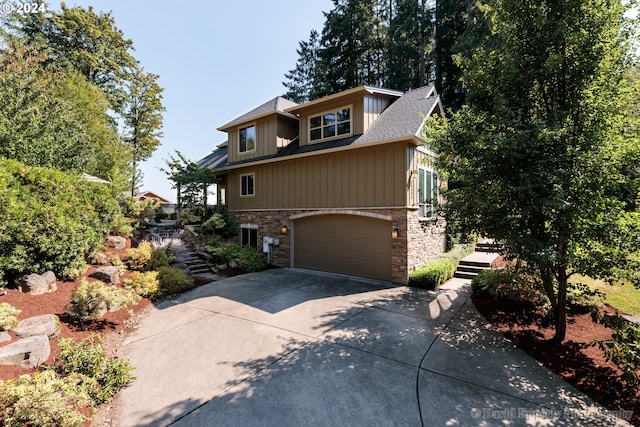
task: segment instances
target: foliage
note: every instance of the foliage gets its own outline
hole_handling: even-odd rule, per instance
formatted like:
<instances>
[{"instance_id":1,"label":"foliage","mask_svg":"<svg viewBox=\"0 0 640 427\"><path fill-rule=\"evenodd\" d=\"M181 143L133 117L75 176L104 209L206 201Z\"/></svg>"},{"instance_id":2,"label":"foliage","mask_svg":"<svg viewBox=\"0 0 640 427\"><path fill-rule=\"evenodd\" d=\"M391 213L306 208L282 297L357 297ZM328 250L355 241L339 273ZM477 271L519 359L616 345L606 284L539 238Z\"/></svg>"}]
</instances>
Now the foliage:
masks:
<instances>
[{"instance_id":1,"label":"foliage","mask_svg":"<svg viewBox=\"0 0 640 427\"><path fill-rule=\"evenodd\" d=\"M457 261L450 259L437 259L430 262L410 273L409 278L408 285L412 287L416 287L428 289L434 289L441 284L453 276L457 265Z\"/></svg>"},{"instance_id":2,"label":"foliage","mask_svg":"<svg viewBox=\"0 0 640 427\"><path fill-rule=\"evenodd\" d=\"M238 268L246 272L256 272L264 270L266 265L263 254L255 248L251 246L246 246L241 249L238 259Z\"/></svg>"},{"instance_id":3,"label":"foliage","mask_svg":"<svg viewBox=\"0 0 640 427\"><path fill-rule=\"evenodd\" d=\"M598 310L603 305L605 297L604 293L596 289L593 289L584 283L567 283L567 302L569 306L575 309L580 309L593 312Z\"/></svg>"},{"instance_id":4,"label":"foliage","mask_svg":"<svg viewBox=\"0 0 640 427\"><path fill-rule=\"evenodd\" d=\"M146 298L153 299L160 295L160 290L158 278L158 271L149 271L145 272L132 272L123 282L123 287L133 292L137 295ZM163 267L159 267L160 270Z\"/></svg>"},{"instance_id":5,"label":"foliage","mask_svg":"<svg viewBox=\"0 0 640 427\"><path fill-rule=\"evenodd\" d=\"M567 279L571 274L582 273L590 276L619 278L633 262L628 256L640 247L640 214L624 200L622 190L631 179L623 170L624 159L634 158L640 147L629 123L634 121L626 113L637 101L629 97L629 80L625 80L626 51L624 7L616 0L596 0L569 2L544 1L525 4L519 0L499 0L481 7L491 35L466 55L457 57L468 89L468 105L447 119L431 119L426 139L439 153L437 165L451 184L442 213L455 231L472 232L492 238L505 245L511 256L519 258L537 270L554 315L557 341L563 340L566 332L566 301Z\"/></svg>"},{"instance_id":6,"label":"foliage","mask_svg":"<svg viewBox=\"0 0 640 427\"><path fill-rule=\"evenodd\" d=\"M85 258L102 246L103 238L112 228L121 213L109 185L90 182L76 176L45 168L27 166L19 162L0 158L0 218L0 284L9 282L22 274L41 273L51 269L58 277L76 278L86 269Z\"/></svg>"},{"instance_id":7,"label":"foliage","mask_svg":"<svg viewBox=\"0 0 640 427\"><path fill-rule=\"evenodd\" d=\"M131 154L133 175L131 182L131 195L133 196L139 174L137 167L140 162L148 159L160 144L162 121L162 112L166 110L162 104L162 94L163 90L156 81L160 76L147 72L137 67L129 75L128 87L124 99L122 115L125 126L125 134L123 140Z\"/></svg>"},{"instance_id":8,"label":"foliage","mask_svg":"<svg viewBox=\"0 0 640 427\"><path fill-rule=\"evenodd\" d=\"M186 291L191 289L195 286L193 280L181 269L173 267L162 267L158 272L158 277L160 289L160 293L163 295L170 295Z\"/></svg>"},{"instance_id":9,"label":"foliage","mask_svg":"<svg viewBox=\"0 0 640 427\"><path fill-rule=\"evenodd\" d=\"M233 260L239 258L241 253L241 246L237 244L232 244L225 246L217 246L209 245L204 248L213 256L213 262L220 264L228 264Z\"/></svg>"},{"instance_id":10,"label":"foliage","mask_svg":"<svg viewBox=\"0 0 640 427\"><path fill-rule=\"evenodd\" d=\"M523 269L508 268L501 269L491 269L481 271L471 282L472 291L475 296L503 299L520 303L529 304L539 307L546 315L549 310L549 305L547 297L541 290L541 286L538 280Z\"/></svg>"},{"instance_id":11,"label":"foliage","mask_svg":"<svg viewBox=\"0 0 640 427\"><path fill-rule=\"evenodd\" d=\"M130 270L139 271L145 271L154 251L153 245L150 242L144 241L140 242L137 248L130 248L123 254L122 259L127 266Z\"/></svg>"},{"instance_id":12,"label":"foliage","mask_svg":"<svg viewBox=\"0 0 640 427\"><path fill-rule=\"evenodd\" d=\"M204 234L211 234L224 227L226 224L221 214L215 213L205 221L200 227L200 232Z\"/></svg>"},{"instance_id":13,"label":"foliage","mask_svg":"<svg viewBox=\"0 0 640 427\"><path fill-rule=\"evenodd\" d=\"M158 270L162 267L170 266L170 259L169 254L173 255L171 250L161 249L154 249L151 254L149 261L145 264L145 270L148 271ZM172 257L175 259L175 256Z\"/></svg>"},{"instance_id":14,"label":"foliage","mask_svg":"<svg viewBox=\"0 0 640 427\"><path fill-rule=\"evenodd\" d=\"M66 70L53 70L46 67L47 57L37 44L28 46L10 38L8 48L0 51L0 99L4 99L0 106L0 156L15 159L30 165L80 171L111 180L117 187L122 181L121 170L126 167L128 161L115 127L107 113L108 105L102 93L82 76L75 72Z\"/></svg>"},{"instance_id":15,"label":"foliage","mask_svg":"<svg viewBox=\"0 0 640 427\"><path fill-rule=\"evenodd\" d=\"M623 372L623 376L630 384L635 385L640 384L640 326L629 324L625 319L620 316L601 316L596 312L594 318L606 326L614 330L611 339L596 342L600 349L604 351L607 361L613 361Z\"/></svg>"},{"instance_id":16,"label":"foliage","mask_svg":"<svg viewBox=\"0 0 640 427\"><path fill-rule=\"evenodd\" d=\"M481 271L472 279L471 286L473 295L479 297L488 297L497 298L504 297L506 293L503 286L509 286L514 280L514 270L507 268L503 269L490 269Z\"/></svg>"},{"instance_id":17,"label":"foliage","mask_svg":"<svg viewBox=\"0 0 640 427\"><path fill-rule=\"evenodd\" d=\"M157 213L161 208L161 204L159 200L151 198L144 199L143 201L131 196L125 198L123 209L123 213L127 218L134 219L138 224L143 223L148 223L156 217Z\"/></svg>"},{"instance_id":18,"label":"foliage","mask_svg":"<svg viewBox=\"0 0 640 427\"><path fill-rule=\"evenodd\" d=\"M177 188L177 203L181 218L181 223L185 224L198 222L203 220L207 214L208 196L208 188L213 184L217 182L217 178L212 174L209 168L205 166L201 166L194 162L189 160L176 150L174 158L173 154L166 162L168 169L161 169L173 183L173 188ZM186 218L190 213L192 217Z\"/></svg>"},{"instance_id":19,"label":"foliage","mask_svg":"<svg viewBox=\"0 0 640 427\"><path fill-rule=\"evenodd\" d=\"M317 65L319 61L318 53L320 40L318 32L314 29L310 33L308 41L299 41L299 46L296 51L299 57L294 68L284 75L287 80L282 84L288 89L284 96L286 98L297 103L301 103L313 98L313 87L315 82L319 81L321 77L318 74Z\"/></svg>"},{"instance_id":20,"label":"foliage","mask_svg":"<svg viewBox=\"0 0 640 427\"><path fill-rule=\"evenodd\" d=\"M18 316L22 311L8 303L0 303L0 330L4 330L7 331L11 329L19 323Z\"/></svg>"},{"instance_id":21,"label":"foliage","mask_svg":"<svg viewBox=\"0 0 640 427\"><path fill-rule=\"evenodd\" d=\"M120 390L128 385L136 377L131 374L133 368L127 360L120 358L111 358L107 356L106 348L101 344L102 336L93 334L81 342L77 342L69 337L57 341L61 350L56 362L56 371L63 376L70 376L78 374L94 381L97 387L89 387L89 394L97 406L107 402Z\"/></svg>"},{"instance_id":22,"label":"foliage","mask_svg":"<svg viewBox=\"0 0 640 427\"><path fill-rule=\"evenodd\" d=\"M116 254L113 254L109 256L109 261L111 265L112 266L117 268L118 272L119 275L123 275L126 271L126 267L120 256Z\"/></svg>"},{"instance_id":23,"label":"foliage","mask_svg":"<svg viewBox=\"0 0 640 427\"><path fill-rule=\"evenodd\" d=\"M83 323L99 319L107 311L116 311L129 305L139 301L139 297L133 292L111 285L107 285L100 281L87 282L84 278L79 285L71 292L71 300L67 310L71 316Z\"/></svg>"},{"instance_id":24,"label":"foliage","mask_svg":"<svg viewBox=\"0 0 640 427\"><path fill-rule=\"evenodd\" d=\"M571 278L571 282L580 282L588 284L592 288L605 294L605 298L606 304L624 313L634 316L640 316L640 288L636 288L627 282L617 282L610 284L601 280L597 280L584 276L576 275Z\"/></svg>"},{"instance_id":25,"label":"foliage","mask_svg":"<svg viewBox=\"0 0 640 427\"><path fill-rule=\"evenodd\" d=\"M239 234L239 229L236 221L234 217L230 215L226 206L227 205L216 205L216 213L219 214L224 222L224 226L221 228L216 230L216 233L220 235L223 238L228 238Z\"/></svg>"},{"instance_id":26,"label":"foliage","mask_svg":"<svg viewBox=\"0 0 640 427\"><path fill-rule=\"evenodd\" d=\"M16 380L0 381L0 423L7 427L19 427L29 425L48 427L62 426L79 427L85 425L87 418L83 413L85 408L91 405L91 399L85 387L83 387L84 377L77 375L71 375L64 377L58 377L53 370L37 371L33 376L23 375Z\"/></svg>"}]
</instances>

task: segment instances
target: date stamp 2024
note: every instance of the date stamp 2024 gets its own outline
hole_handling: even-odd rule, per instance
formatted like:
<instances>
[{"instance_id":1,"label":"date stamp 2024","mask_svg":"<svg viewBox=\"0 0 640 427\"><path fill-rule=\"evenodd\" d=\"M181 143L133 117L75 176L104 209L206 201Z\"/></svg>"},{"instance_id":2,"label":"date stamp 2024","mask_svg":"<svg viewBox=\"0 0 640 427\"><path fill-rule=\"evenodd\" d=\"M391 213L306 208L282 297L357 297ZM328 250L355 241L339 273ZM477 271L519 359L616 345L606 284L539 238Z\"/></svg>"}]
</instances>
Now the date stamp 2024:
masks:
<instances>
[{"instance_id":1,"label":"date stamp 2024","mask_svg":"<svg viewBox=\"0 0 640 427\"><path fill-rule=\"evenodd\" d=\"M34 13L42 13L46 12L47 8L47 4L43 2L42 3L34 2L7 2L3 3L0 3L0 12L6 14L15 13L25 14Z\"/></svg>"}]
</instances>

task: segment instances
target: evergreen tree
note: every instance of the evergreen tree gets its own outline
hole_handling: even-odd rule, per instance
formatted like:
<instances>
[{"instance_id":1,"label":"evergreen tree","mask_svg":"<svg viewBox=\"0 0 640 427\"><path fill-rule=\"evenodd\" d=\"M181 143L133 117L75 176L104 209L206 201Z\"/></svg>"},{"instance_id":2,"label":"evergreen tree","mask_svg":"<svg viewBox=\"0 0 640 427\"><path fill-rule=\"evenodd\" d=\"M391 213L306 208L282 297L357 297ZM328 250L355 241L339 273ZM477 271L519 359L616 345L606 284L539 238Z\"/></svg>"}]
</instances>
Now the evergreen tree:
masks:
<instances>
[{"instance_id":1,"label":"evergreen tree","mask_svg":"<svg viewBox=\"0 0 640 427\"><path fill-rule=\"evenodd\" d=\"M282 84L288 89L284 97L295 102L300 103L310 100L312 97L313 89L319 80L317 70L319 57L318 52L320 44L319 34L316 30L312 30L308 41L300 41L297 51L299 57L294 69L285 74L286 81Z\"/></svg>"}]
</instances>

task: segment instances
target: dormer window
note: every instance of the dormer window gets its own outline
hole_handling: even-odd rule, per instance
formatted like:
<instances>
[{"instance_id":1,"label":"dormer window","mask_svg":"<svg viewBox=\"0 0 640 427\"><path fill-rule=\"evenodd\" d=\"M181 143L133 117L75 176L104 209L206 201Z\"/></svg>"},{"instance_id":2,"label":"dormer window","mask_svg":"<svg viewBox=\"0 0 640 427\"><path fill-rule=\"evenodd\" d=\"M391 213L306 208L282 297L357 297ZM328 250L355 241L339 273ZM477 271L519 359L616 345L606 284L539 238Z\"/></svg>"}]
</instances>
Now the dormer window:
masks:
<instances>
[{"instance_id":1,"label":"dormer window","mask_svg":"<svg viewBox=\"0 0 640 427\"><path fill-rule=\"evenodd\" d=\"M321 114L309 117L309 140L314 141L333 138L350 135L352 133L351 120L351 106L325 112Z\"/></svg>"},{"instance_id":2,"label":"dormer window","mask_svg":"<svg viewBox=\"0 0 640 427\"><path fill-rule=\"evenodd\" d=\"M243 153L252 152L256 150L255 130L255 125L245 127L239 129L239 153Z\"/></svg>"}]
</instances>

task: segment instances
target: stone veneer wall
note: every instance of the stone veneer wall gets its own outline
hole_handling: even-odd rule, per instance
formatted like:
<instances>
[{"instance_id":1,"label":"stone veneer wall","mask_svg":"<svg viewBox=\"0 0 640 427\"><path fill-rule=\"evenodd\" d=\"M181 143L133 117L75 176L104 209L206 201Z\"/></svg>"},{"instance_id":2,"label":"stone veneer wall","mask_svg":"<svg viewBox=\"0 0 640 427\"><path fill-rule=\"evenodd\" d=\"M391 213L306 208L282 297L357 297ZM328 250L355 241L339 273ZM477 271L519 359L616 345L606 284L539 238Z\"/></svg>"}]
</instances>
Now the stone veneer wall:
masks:
<instances>
[{"instance_id":1,"label":"stone veneer wall","mask_svg":"<svg viewBox=\"0 0 640 427\"><path fill-rule=\"evenodd\" d=\"M443 252L445 247L444 226L442 220L434 227L430 221L428 226L424 228L424 224L418 221L417 210L405 208L396 208L392 209L338 209L325 212L329 214L351 211L372 213L392 217L391 228L395 227L399 228L399 237L392 240L392 282L406 284L411 271ZM258 249L262 251L262 239L266 236L279 239L280 245L272 245L271 264L281 267L291 267L291 234L293 222L290 218L295 215L319 211L312 209L297 210L239 211L229 212L235 216L238 227L245 225L257 226ZM287 225L290 230L286 234L282 234L282 225Z\"/></svg>"}]
</instances>

